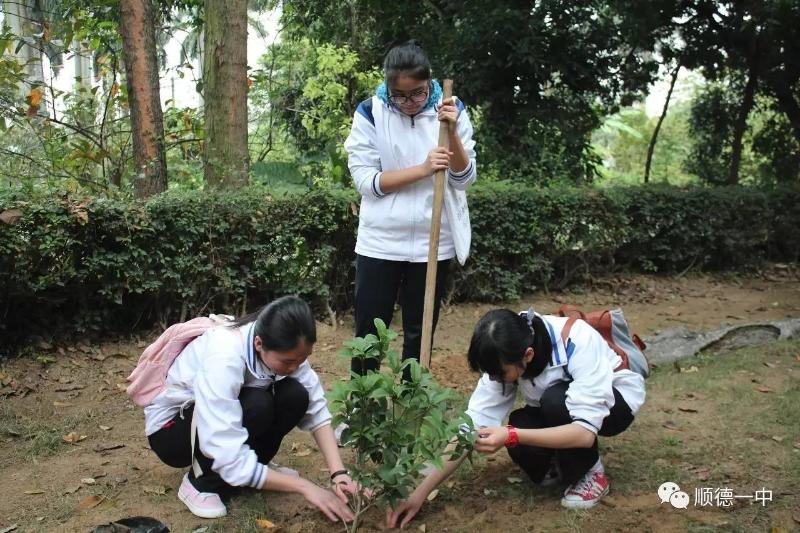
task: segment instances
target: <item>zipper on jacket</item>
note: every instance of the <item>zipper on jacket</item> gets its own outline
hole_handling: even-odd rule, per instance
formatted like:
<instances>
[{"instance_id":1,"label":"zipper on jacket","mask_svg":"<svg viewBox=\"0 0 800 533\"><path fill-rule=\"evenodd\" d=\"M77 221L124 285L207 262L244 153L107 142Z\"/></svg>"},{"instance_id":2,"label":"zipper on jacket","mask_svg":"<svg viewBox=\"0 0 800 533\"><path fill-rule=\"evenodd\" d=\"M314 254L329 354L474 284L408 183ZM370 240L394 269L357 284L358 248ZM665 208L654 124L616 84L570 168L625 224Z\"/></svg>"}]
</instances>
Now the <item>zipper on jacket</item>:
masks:
<instances>
[{"instance_id":1,"label":"zipper on jacket","mask_svg":"<svg viewBox=\"0 0 800 533\"><path fill-rule=\"evenodd\" d=\"M410 116L411 122L411 128L415 128L415 116Z\"/></svg>"}]
</instances>

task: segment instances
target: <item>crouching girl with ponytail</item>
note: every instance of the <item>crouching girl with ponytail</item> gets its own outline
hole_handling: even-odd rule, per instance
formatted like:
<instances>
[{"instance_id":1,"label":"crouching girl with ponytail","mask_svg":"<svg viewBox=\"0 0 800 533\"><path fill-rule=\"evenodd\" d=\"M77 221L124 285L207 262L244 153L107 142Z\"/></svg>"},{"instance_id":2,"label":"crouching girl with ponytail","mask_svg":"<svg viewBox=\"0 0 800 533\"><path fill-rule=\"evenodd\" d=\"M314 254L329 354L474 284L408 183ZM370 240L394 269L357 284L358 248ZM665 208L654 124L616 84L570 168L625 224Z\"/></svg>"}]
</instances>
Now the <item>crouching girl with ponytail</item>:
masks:
<instances>
[{"instance_id":1,"label":"crouching girl with ponytail","mask_svg":"<svg viewBox=\"0 0 800 533\"><path fill-rule=\"evenodd\" d=\"M553 484L560 482L566 486L560 503L567 508L592 508L609 490L609 482L599 456L597 438L618 435L629 427L645 399L644 377L624 366L621 358L591 326L582 320L540 315L532 311L517 314L507 309L497 309L485 314L475 326L468 353L470 369L483 373L470 399L467 411L478 431L475 450L491 455L505 446L511 458L534 483ZM388 526L405 525L417 513L430 492L453 472L464 459L446 462L444 470L434 470L417 488L411 496L388 515ZM526 405L512 412L517 392L521 393ZM508 425L501 425L508 415Z\"/></svg>"},{"instance_id":2,"label":"crouching girl with ponytail","mask_svg":"<svg viewBox=\"0 0 800 533\"><path fill-rule=\"evenodd\" d=\"M145 408L145 429L152 449L164 463L177 468L191 467L178 489L178 496L197 517L212 518L226 515L226 508L221 499L237 487L300 493L332 520L351 520L352 514L347 506L347 495L358 490L343 465L330 423L331 418L319 378L308 363L316 338L316 326L310 307L298 297L288 296L274 301L257 312L235 321L208 329L186 345L169 368L164 389ZM276 454L283 438L296 426L312 433L331 473L332 490L325 489L301 477L294 470L274 466L270 462Z\"/></svg>"}]
</instances>

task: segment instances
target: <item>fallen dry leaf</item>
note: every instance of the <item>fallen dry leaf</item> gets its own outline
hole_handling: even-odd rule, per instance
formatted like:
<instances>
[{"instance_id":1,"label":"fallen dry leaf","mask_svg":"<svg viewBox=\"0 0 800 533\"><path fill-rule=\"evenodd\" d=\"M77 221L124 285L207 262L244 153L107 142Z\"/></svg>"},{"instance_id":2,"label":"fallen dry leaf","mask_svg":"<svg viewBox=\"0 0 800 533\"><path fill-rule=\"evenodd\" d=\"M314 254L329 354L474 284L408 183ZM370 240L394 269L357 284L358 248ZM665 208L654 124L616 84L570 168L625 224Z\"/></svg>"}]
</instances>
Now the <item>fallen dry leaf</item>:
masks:
<instances>
[{"instance_id":1,"label":"fallen dry leaf","mask_svg":"<svg viewBox=\"0 0 800 533\"><path fill-rule=\"evenodd\" d=\"M12 209L10 210L6 210L0 213L0 221L6 224L11 225L15 224L21 219L22 215L22 211L17 209Z\"/></svg>"},{"instance_id":2,"label":"fallen dry leaf","mask_svg":"<svg viewBox=\"0 0 800 533\"><path fill-rule=\"evenodd\" d=\"M795 442L797 443L794 443L793 447L796 449L800 450L800 442Z\"/></svg>"},{"instance_id":3,"label":"fallen dry leaf","mask_svg":"<svg viewBox=\"0 0 800 533\"><path fill-rule=\"evenodd\" d=\"M96 481L94 478L88 477L87 478L83 478L79 481L82 481L80 482L87 485L91 485L96 483Z\"/></svg>"},{"instance_id":4,"label":"fallen dry leaf","mask_svg":"<svg viewBox=\"0 0 800 533\"><path fill-rule=\"evenodd\" d=\"M163 486L145 486L142 490L146 493L158 495L165 495L170 488Z\"/></svg>"},{"instance_id":5,"label":"fallen dry leaf","mask_svg":"<svg viewBox=\"0 0 800 533\"><path fill-rule=\"evenodd\" d=\"M696 471L696 476L698 480L703 481L707 481L710 477L711 473L710 469L706 468L704 468Z\"/></svg>"},{"instance_id":6,"label":"fallen dry leaf","mask_svg":"<svg viewBox=\"0 0 800 533\"><path fill-rule=\"evenodd\" d=\"M765 386L761 386L757 388L758 391L764 393L769 393L773 392L772 389L769 388Z\"/></svg>"},{"instance_id":7,"label":"fallen dry leaf","mask_svg":"<svg viewBox=\"0 0 800 533\"><path fill-rule=\"evenodd\" d=\"M266 530L273 529L277 528L277 526L272 522L266 519L256 519L255 524L258 529Z\"/></svg>"},{"instance_id":8,"label":"fallen dry leaf","mask_svg":"<svg viewBox=\"0 0 800 533\"><path fill-rule=\"evenodd\" d=\"M771 436L772 440L778 443L781 443L784 439L784 437L780 436Z\"/></svg>"},{"instance_id":9,"label":"fallen dry leaf","mask_svg":"<svg viewBox=\"0 0 800 533\"><path fill-rule=\"evenodd\" d=\"M311 454L312 450L306 446L297 443L293 443L291 449L294 456L299 457L305 457Z\"/></svg>"},{"instance_id":10,"label":"fallen dry leaf","mask_svg":"<svg viewBox=\"0 0 800 533\"><path fill-rule=\"evenodd\" d=\"M662 425L664 428L675 431L681 431L678 427L674 422L670 421L665 421Z\"/></svg>"},{"instance_id":11,"label":"fallen dry leaf","mask_svg":"<svg viewBox=\"0 0 800 533\"><path fill-rule=\"evenodd\" d=\"M517 477L508 477L507 479L509 483L514 484L518 484L522 482L523 481L521 478Z\"/></svg>"},{"instance_id":12,"label":"fallen dry leaf","mask_svg":"<svg viewBox=\"0 0 800 533\"><path fill-rule=\"evenodd\" d=\"M764 366L765 366L769 368L776 368L776 365L768 362L763 362Z\"/></svg>"},{"instance_id":13,"label":"fallen dry leaf","mask_svg":"<svg viewBox=\"0 0 800 533\"><path fill-rule=\"evenodd\" d=\"M72 494L78 491L81 487L81 485L76 485L76 486L69 488L66 489L63 493L64 495L68 494Z\"/></svg>"},{"instance_id":14,"label":"fallen dry leaf","mask_svg":"<svg viewBox=\"0 0 800 533\"><path fill-rule=\"evenodd\" d=\"M110 426L100 425L99 428L100 429L104 431L108 431L112 429L113 427L114 426Z\"/></svg>"},{"instance_id":15,"label":"fallen dry leaf","mask_svg":"<svg viewBox=\"0 0 800 533\"><path fill-rule=\"evenodd\" d=\"M104 501L105 497L101 495L92 495L84 498L80 501L78 505L78 509L87 509L95 507Z\"/></svg>"},{"instance_id":16,"label":"fallen dry leaf","mask_svg":"<svg viewBox=\"0 0 800 533\"><path fill-rule=\"evenodd\" d=\"M75 432L71 432L61 438L68 443L74 444L83 440L88 437L85 435L81 435Z\"/></svg>"},{"instance_id":17,"label":"fallen dry leaf","mask_svg":"<svg viewBox=\"0 0 800 533\"><path fill-rule=\"evenodd\" d=\"M102 444L94 447L93 450L99 453L111 450L119 449L124 447L125 445L121 443L113 443L109 444Z\"/></svg>"},{"instance_id":18,"label":"fallen dry leaf","mask_svg":"<svg viewBox=\"0 0 800 533\"><path fill-rule=\"evenodd\" d=\"M42 490L27 490L29 491L24 491L24 494L29 495L36 495L43 494L46 492Z\"/></svg>"},{"instance_id":19,"label":"fallen dry leaf","mask_svg":"<svg viewBox=\"0 0 800 533\"><path fill-rule=\"evenodd\" d=\"M439 493L438 489L433 489L435 490L431 491L427 497L427 501L432 501L437 497Z\"/></svg>"},{"instance_id":20,"label":"fallen dry leaf","mask_svg":"<svg viewBox=\"0 0 800 533\"><path fill-rule=\"evenodd\" d=\"M3 529L0 529L0 533L10 533L10 532L15 530L18 528L18 524L15 523Z\"/></svg>"},{"instance_id":21,"label":"fallen dry leaf","mask_svg":"<svg viewBox=\"0 0 800 533\"><path fill-rule=\"evenodd\" d=\"M69 392L83 389L87 386L84 385L76 384L68 384L70 385L65 385L58 387L53 390L56 392Z\"/></svg>"},{"instance_id":22,"label":"fallen dry leaf","mask_svg":"<svg viewBox=\"0 0 800 533\"><path fill-rule=\"evenodd\" d=\"M422 525L418 526L418 530L423 533L427 532L426 531L426 524L420 524Z\"/></svg>"},{"instance_id":23,"label":"fallen dry leaf","mask_svg":"<svg viewBox=\"0 0 800 533\"><path fill-rule=\"evenodd\" d=\"M681 373L692 373L699 372L699 371L698 367L693 365L687 369L683 368L681 368Z\"/></svg>"}]
</instances>

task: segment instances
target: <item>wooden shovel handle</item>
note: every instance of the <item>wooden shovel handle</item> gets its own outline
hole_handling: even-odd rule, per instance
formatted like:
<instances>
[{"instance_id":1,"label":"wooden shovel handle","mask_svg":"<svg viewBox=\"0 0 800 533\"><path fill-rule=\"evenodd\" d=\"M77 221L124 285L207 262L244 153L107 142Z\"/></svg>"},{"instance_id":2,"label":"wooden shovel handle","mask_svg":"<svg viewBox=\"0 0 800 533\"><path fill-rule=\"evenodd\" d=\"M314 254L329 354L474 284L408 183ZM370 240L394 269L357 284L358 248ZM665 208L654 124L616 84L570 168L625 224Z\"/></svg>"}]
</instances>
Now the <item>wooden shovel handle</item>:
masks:
<instances>
[{"instance_id":1,"label":"wooden shovel handle","mask_svg":"<svg viewBox=\"0 0 800 533\"><path fill-rule=\"evenodd\" d=\"M426 279L420 357L421 363L425 368L430 368L432 343L434 302L435 298L438 261L438 254L444 191L446 176L446 170L438 170L435 174L434 196L433 201ZM438 146L449 149L449 127L447 122L441 122L440 125ZM452 80L447 79L443 81L443 99L451 98L453 84Z\"/></svg>"}]
</instances>

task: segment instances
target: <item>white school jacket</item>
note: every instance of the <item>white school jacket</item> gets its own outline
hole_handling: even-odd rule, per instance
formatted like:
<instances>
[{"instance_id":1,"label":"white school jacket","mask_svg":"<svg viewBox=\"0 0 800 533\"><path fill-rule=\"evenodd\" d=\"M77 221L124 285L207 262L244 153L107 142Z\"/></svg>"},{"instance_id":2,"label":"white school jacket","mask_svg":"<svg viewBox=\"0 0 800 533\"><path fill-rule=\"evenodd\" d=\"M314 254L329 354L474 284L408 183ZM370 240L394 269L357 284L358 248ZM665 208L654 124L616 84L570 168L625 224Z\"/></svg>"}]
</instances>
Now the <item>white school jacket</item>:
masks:
<instances>
[{"instance_id":1,"label":"white school jacket","mask_svg":"<svg viewBox=\"0 0 800 533\"><path fill-rule=\"evenodd\" d=\"M384 193L380 188L380 176L382 172L406 168L423 163L429 152L438 145L439 122L436 109L430 108L411 118L374 96L359 105L354 115L352 129L345 143L348 154L348 165L356 187L362 198L359 216L359 225L355 250L357 254L379 259L410 262L427 262L435 177L423 179L392 193ZM463 192L476 180L477 174L472 125L462 103L457 101L459 112L457 129L469 161L467 168L461 173L446 172L449 186ZM451 259L456 255L450 223L443 209L438 254L438 260Z\"/></svg>"},{"instance_id":2,"label":"white school jacket","mask_svg":"<svg viewBox=\"0 0 800 533\"><path fill-rule=\"evenodd\" d=\"M245 442L248 437L247 431L242 425L242 410L238 398L241 387L267 388L275 381L286 377L273 374L261 361L253 348L253 322L236 329L224 327L212 328L188 344L171 366L166 381L166 388L144 409L146 436L155 433L186 406L193 403L200 449L205 456L213 459L212 469L220 475L224 481L233 486L263 487L267 477L267 465L259 463L256 453ZM317 375L306 360L291 376L305 387L309 395L309 406L299 425L302 430L313 431L329 423L332 418L325 401L323 388Z\"/></svg>"},{"instance_id":3,"label":"white school jacket","mask_svg":"<svg viewBox=\"0 0 800 533\"><path fill-rule=\"evenodd\" d=\"M612 386L619 391L635 416L644 403L645 397L644 379L638 373L625 369L614 372L621 362L620 358L608 345L599 333L582 320L577 320L572 327L566 348L561 338L561 332L568 318L540 315L547 326L553 347L550 362L540 374L532 379L523 377L513 384L505 384L505 393L501 383L491 381L486 373L482 375L470 399L467 412L476 426L500 426L513 408L517 391L521 393L527 405L538 407L543 392L552 385L561 381L571 381L567 391L566 406L574 422L597 434L615 402Z\"/></svg>"}]
</instances>

